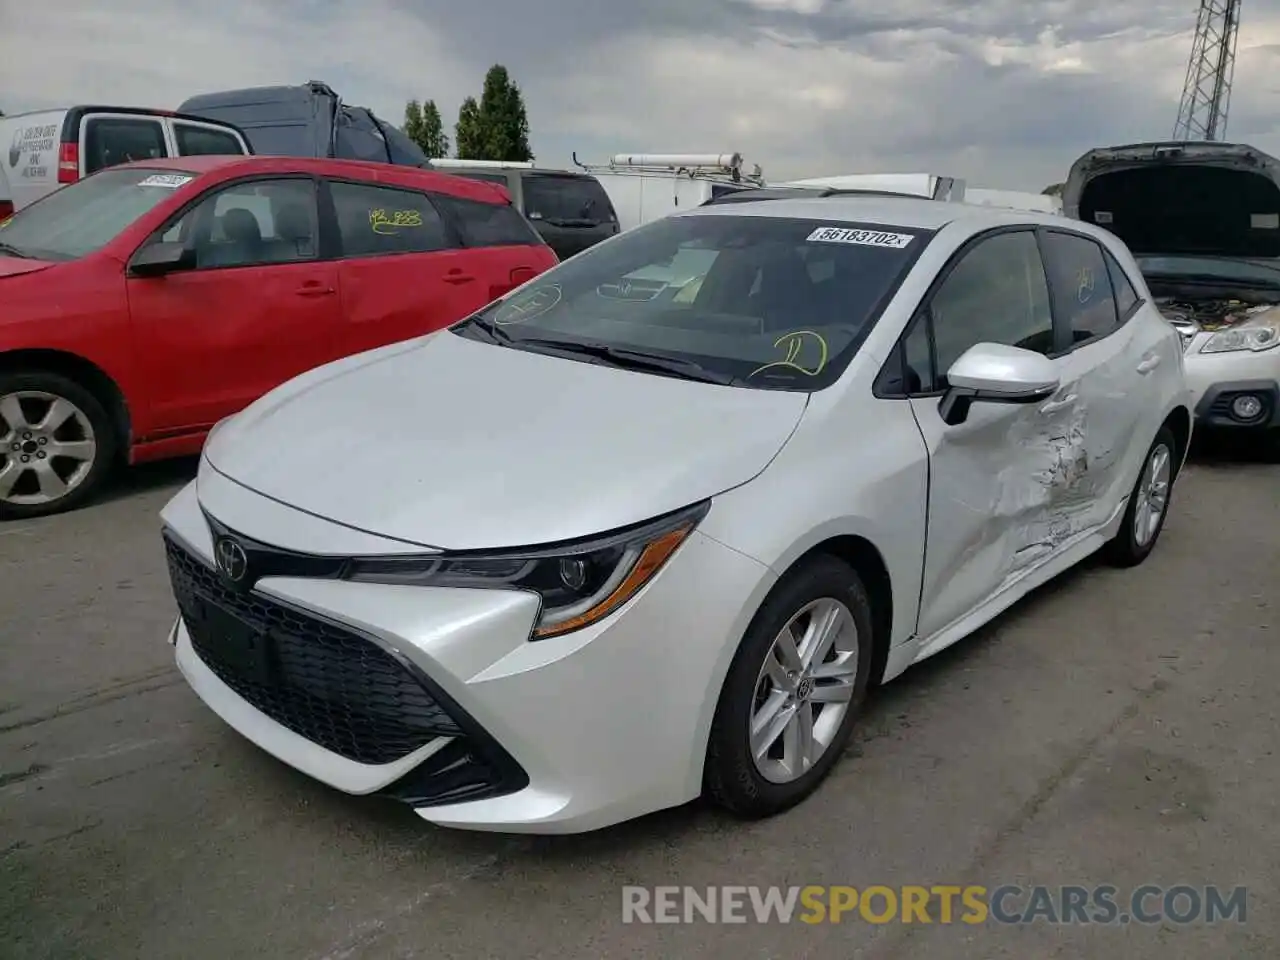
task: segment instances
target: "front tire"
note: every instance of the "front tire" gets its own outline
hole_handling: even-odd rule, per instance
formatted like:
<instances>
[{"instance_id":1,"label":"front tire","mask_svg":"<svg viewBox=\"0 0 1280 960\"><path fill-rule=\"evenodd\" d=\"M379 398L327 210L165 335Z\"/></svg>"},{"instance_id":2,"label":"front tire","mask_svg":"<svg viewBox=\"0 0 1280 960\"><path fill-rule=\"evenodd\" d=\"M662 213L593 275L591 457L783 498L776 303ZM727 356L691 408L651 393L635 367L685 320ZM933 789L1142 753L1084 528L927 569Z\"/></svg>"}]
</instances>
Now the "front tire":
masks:
<instances>
[{"instance_id":1,"label":"front tire","mask_svg":"<svg viewBox=\"0 0 1280 960\"><path fill-rule=\"evenodd\" d=\"M1144 460L1142 470L1132 492L1120 529L1104 550L1105 559L1114 566L1125 568L1139 565L1150 555L1163 529L1167 514L1177 470L1176 452L1177 446L1176 439L1169 427L1163 426L1157 434Z\"/></svg>"},{"instance_id":2,"label":"front tire","mask_svg":"<svg viewBox=\"0 0 1280 960\"><path fill-rule=\"evenodd\" d=\"M62 513L79 505L93 495L114 466L118 444L113 423L99 400L76 381L58 373L36 371L0 374L0 522Z\"/></svg>"},{"instance_id":3,"label":"front tire","mask_svg":"<svg viewBox=\"0 0 1280 960\"><path fill-rule=\"evenodd\" d=\"M866 694L873 655L873 612L865 587L854 569L835 557L815 556L788 573L774 588L750 624L726 678L710 733L704 776L705 792L715 802L741 818L760 818L775 815L801 802L827 777L847 743Z\"/></svg>"}]
</instances>

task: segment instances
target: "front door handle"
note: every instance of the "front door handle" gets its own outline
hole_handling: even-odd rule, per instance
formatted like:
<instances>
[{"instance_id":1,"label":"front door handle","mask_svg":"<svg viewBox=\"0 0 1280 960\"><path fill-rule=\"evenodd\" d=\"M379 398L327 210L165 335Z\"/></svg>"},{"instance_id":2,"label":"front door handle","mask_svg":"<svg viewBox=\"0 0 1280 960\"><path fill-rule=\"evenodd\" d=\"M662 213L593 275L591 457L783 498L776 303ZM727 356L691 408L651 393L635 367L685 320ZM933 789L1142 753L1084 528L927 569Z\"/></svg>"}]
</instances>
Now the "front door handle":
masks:
<instances>
[{"instance_id":1,"label":"front door handle","mask_svg":"<svg viewBox=\"0 0 1280 960\"><path fill-rule=\"evenodd\" d=\"M1066 408L1073 404L1078 398L1076 394L1070 394L1060 399L1048 401L1040 407L1040 412L1044 414L1052 413Z\"/></svg>"},{"instance_id":2,"label":"front door handle","mask_svg":"<svg viewBox=\"0 0 1280 960\"><path fill-rule=\"evenodd\" d=\"M297 296L311 297L331 295L336 292L334 288L322 285L318 283L305 284L296 291Z\"/></svg>"},{"instance_id":3,"label":"front door handle","mask_svg":"<svg viewBox=\"0 0 1280 960\"><path fill-rule=\"evenodd\" d=\"M1140 375L1146 375L1158 367L1160 363L1160 359L1159 355L1153 355L1144 359L1137 365L1136 370Z\"/></svg>"},{"instance_id":4,"label":"front door handle","mask_svg":"<svg viewBox=\"0 0 1280 960\"><path fill-rule=\"evenodd\" d=\"M475 277L458 270L445 273L444 281L453 284L460 284L474 281Z\"/></svg>"}]
</instances>

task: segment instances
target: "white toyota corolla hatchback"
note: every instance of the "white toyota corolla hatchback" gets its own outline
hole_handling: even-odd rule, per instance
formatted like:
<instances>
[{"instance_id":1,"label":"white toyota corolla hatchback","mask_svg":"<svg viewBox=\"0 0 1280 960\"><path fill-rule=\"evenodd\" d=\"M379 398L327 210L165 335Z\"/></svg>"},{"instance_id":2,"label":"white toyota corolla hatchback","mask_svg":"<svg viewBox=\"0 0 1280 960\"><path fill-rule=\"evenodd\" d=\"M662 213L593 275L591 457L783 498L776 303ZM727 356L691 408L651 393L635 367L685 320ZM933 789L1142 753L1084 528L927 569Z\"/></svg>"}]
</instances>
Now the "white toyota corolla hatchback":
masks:
<instances>
[{"instance_id":1,"label":"white toyota corolla hatchback","mask_svg":"<svg viewBox=\"0 0 1280 960\"><path fill-rule=\"evenodd\" d=\"M277 758L344 792L398 797L435 824L490 830L563 833L594 829L707 794L740 816L768 816L799 802L832 770L848 740L866 690L957 641L1045 581L1101 548L1119 566L1142 562L1158 539L1192 429L1178 334L1156 309L1129 252L1111 233L1060 217L903 198L859 196L714 204L648 224L583 252L453 328L312 370L216 428L194 481L164 508L164 540L180 614L171 635L180 668L198 695L231 726Z\"/></svg>"}]
</instances>

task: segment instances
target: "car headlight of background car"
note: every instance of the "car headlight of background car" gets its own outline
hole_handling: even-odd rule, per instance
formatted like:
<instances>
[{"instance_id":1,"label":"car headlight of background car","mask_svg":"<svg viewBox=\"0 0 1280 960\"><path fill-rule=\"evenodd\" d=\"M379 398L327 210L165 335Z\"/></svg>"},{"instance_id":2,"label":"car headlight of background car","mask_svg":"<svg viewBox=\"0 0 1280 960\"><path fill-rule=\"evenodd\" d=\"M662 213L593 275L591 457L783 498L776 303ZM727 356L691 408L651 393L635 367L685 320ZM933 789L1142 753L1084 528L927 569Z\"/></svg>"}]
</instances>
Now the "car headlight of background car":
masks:
<instances>
[{"instance_id":1,"label":"car headlight of background car","mask_svg":"<svg viewBox=\"0 0 1280 960\"><path fill-rule=\"evenodd\" d=\"M1216 333L1200 348L1200 353L1218 353L1248 351L1258 352L1274 348L1280 344L1280 325L1262 325L1260 326L1223 330Z\"/></svg>"},{"instance_id":2,"label":"car headlight of background car","mask_svg":"<svg viewBox=\"0 0 1280 960\"><path fill-rule=\"evenodd\" d=\"M344 576L353 581L391 584L520 590L536 593L541 598L541 609L531 639L541 639L568 633L599 621L626 603L656 574L707 513L711 502L707 501L648 522L581 541L528 549L447 552L427 557L369 557L350 561Z\"/></svg>"}]
</instances>

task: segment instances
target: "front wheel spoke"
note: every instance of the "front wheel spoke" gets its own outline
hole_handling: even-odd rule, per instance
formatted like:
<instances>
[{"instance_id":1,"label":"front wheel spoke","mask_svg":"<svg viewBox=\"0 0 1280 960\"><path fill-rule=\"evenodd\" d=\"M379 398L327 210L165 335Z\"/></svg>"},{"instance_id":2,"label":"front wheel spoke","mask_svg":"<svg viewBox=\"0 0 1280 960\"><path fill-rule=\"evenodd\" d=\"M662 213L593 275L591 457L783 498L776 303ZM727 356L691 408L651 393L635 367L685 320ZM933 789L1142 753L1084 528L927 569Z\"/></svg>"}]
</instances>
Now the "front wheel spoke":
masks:
<instances>
[{"instance_id":1,"label":"front wheel spoke","mask_svg":"<svg viewBox=\"0 0 1280 960\"><path fill-rule=\"evenodd\" d=\"M764 760L772 747L784 733L793 719L793 711L783 706L787 701L786 696L776 692L757 713L753 721L751 740L752 752L757 761ZM778 698L777 703L771 703L774 697ZM756 719L760 720L757 726Z\"/></svg>"},{"instance_id":2,"label":"front wheel spoke","mask_svg":"<svg viewBox=\"0 0 1280 960\"><path fill-rule=\"evenodd\" d=\"M8 426L9 430L6 434L6 438L30 426L27 421L17 396L13 395L0 397L0 417Z\"/></svg>"},{"instance_id":3,"label":"front wheel spoke","mask_svg":"<svg viewBox=\"0 0 1280 960\"><path fill-rule=\"evenodd\" d=\"M774 643L774 649L782 665L786 670L797 673L803 669L803 664L801 660L796 636L790 624L779 633Z\"/></svg>"},{"instance_id":4,"label":"front wheel spoke","mask_svg":"<svg viewBox=\"0 0 1280 960\"><path fill-rule=\"evenodd\" d=\"M820 663L833 644L838 631L840 607L833 603L824 605L811 616L802 642L799 648L800 659L805 668L815 663Z\"/></svg>"},{"instance_id":5,"label":"front wheel spoke","mask_svg":"<svg viewBox=\"0 0 1280 960\"><path fill-rule=\"evenodd\" d=\"M835 682L816 685L809 698L810 703L827 703L834 704L847 703L852 699L853 689L852 682L842 679Z\"/></svg>"},{"instance_id":6,"label":"front wheel spoke","mask_svg":"<svg viewBox=\"0 0 1280 960\"><path fill-rule=\"evenodd\" d=\"M68 489L66 484L47 461L41 461L34 465L34 469L41 493L51 499L64 495Z\"/></svg>"},{"instance_id":7,"label":"front wheel spoke","mask_svg":"<svg viewBox=\"0 0 1280 960\"><path fill-rule=\"evenodd\" d=\"M838 653L836 657L830 661L818 665L810 672L810 676L816 681L827 679L840 679L852 677L856 673L857 667L857 660L856 651L844 651Z\"/></svg>"},{"instance_id":8,"label":"front wheel spoke","mask_svg":"<svg viewBox=\"0 0 1280 960\"><path fill-rule=\"evenodd\" d=\"M788 693L794 692L796 685L795 681L783 665L771 651L766 660L765 674L773 684L775 690L784 691Z\"/></svg>"},{"instance_id":9,"label":"front wheel spoke","mask_svg":"<svg viewBox=\"0 0 1280 960\"><path fill-rule=\"evenodd\" d=\"M799 775L812 766L814 747L812 706L803 702L793 714L783 733L783 759L792 774Z\"/></svg>"},{"instance_id":10,"label":"front wheel spoke","mask_svg":"<svg viewBox=\"0 0 1280 960\"><path fill-rule=\"evenodd\" d=\"M77 413L76 407L68 401L62 398L56 398L50 403L48 411L39 424L41 430L51 433L58 429Z\"/></svg>"},{"instance_id":11,"label":"front wheel spoke","mask_svg":"<svg viewBox=\"0 0 1280 960\"><path fill-rule=\"evenodd\" d=\"M82 462L89 462L94 458L96 451L96 443L91 440L80 440L76 441L50 441L47 447L48 457L63 457Z\"/></svg>"},{"instance_id":12,"label":"front wheel spoke","mask_svg":"<svg viewBox=\"0 0 1280 960\"><path fill-rule=\"evenodd\" d=\"M16 461L10 459L0 470L0 499L7 499L18 480L27 468Z\"/></svg>"}]
</instances>

